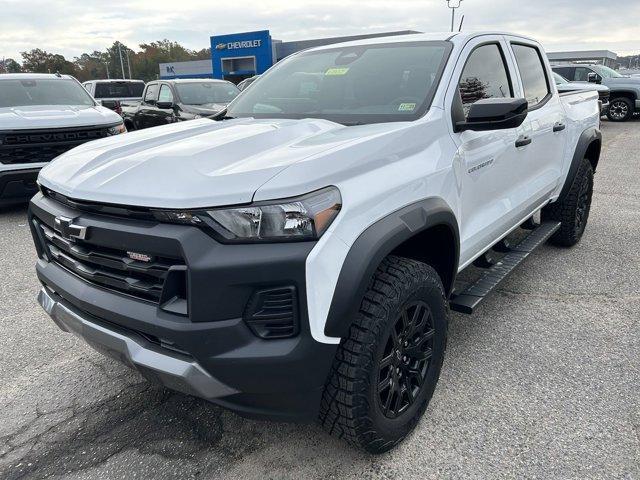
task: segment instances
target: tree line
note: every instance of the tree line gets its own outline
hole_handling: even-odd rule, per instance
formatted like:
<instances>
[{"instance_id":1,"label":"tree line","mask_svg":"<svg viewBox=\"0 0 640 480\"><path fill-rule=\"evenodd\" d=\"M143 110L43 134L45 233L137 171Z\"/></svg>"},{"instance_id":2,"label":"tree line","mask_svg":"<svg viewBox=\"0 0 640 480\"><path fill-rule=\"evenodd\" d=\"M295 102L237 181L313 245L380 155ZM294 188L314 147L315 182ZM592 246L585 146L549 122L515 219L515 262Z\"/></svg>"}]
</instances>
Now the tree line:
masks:
<instances>
[{"instance_id":1,"label":"tree line","mask_svg":"<svg viewBox=\"0 0 640 480\"><path fill-rule=\"evenodd\" d=\"M90 53L85 53L71 60L66 59L63 55L51 53L38 48L29 51L21 52L22 62L9 58L0 60L0 73L17 73L21 72L42 73L59 73L72 75L82 82L92 79L121 78L130 78L148 81L159 78L159 63L164 63L184 61L211 59L210 48L201 49L197 51L188 49L176 42L165 39L158 41L140 44L139 50L135 51L118 41L104 51L94 51Z\"/></svg>"}]
</instances>

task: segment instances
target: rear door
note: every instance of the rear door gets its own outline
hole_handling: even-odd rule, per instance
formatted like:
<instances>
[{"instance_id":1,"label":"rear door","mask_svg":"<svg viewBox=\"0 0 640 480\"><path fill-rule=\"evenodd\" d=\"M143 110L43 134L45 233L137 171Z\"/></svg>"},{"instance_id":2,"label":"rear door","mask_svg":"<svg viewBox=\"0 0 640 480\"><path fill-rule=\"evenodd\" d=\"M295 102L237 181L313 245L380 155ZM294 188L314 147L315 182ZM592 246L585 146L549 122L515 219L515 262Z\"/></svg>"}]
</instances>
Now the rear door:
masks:
<instances>
[{"instance_id":1,"label":"rear door","mask_svg":"<svg viewBox=\"0 0 640 480\"><path fill-rule=\"evenodd\" d=\"M531 143L523 148L517 173L527 179L526 190L528 198L523 206L525 210L535 209L548 198L560 180L567 133L565 115L559 96L552 85L550 70L546 61L546 57L538 45L517 39L510 41L511 51L518 70L522 90L529 105L528 116L523 125L526 129L525 133Z\"/></svg>"},{"instance_id":2,"label":"rear door","mask_svg":"<svg viewBox=\"0 0 640 480\"><path fill-rule=\"evenodd\" d=\"M460 212L461 240L460 265L464 266L505 234L513 224L514 209L518 210L523 201L522 190L527 178L519 174L523 155L516 146L516 142L523 133L524 127L497 130L453 132L452 137L458 148L454 164L460 178L461 202ZM473 38L464 48L455 67L452 85L448 88L446 104L454 111L457 102L461 102L465 116L471 104L481 99L490 98L522 98L519 84L514 77L514 65L503 37L495 34Z\"/></svg>"}]
</instances>

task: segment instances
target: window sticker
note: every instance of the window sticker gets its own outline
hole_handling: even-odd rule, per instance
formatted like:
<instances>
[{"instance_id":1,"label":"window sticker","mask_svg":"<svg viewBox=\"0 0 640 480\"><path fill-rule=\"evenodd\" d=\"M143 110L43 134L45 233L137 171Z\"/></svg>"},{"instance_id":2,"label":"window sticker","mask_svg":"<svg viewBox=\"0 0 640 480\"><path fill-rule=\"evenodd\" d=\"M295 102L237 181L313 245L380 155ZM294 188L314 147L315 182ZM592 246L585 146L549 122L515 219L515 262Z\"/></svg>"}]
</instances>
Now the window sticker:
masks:
<instances>
[{"instance_id":1,"label":"window sticker","mask_svg":"<svg viewBox=\"0 0 640 480\"><path fill-rule=\"evenodd\" d=\"M344 75L349 71L349 67L340 67L336 68L330 68L325 72L325 76L340 76Z\"/></svg>"},{"instance_id":2,"label":"window sticker","mask_svg":"<svg viewBox=\"0 0 640 480\"><path fill-rule=\"evenodd\" d=\"M398 111L405 112L410 112L416 109L416 103L401 103L398 108Z\"/></svg>"}]
</instances>

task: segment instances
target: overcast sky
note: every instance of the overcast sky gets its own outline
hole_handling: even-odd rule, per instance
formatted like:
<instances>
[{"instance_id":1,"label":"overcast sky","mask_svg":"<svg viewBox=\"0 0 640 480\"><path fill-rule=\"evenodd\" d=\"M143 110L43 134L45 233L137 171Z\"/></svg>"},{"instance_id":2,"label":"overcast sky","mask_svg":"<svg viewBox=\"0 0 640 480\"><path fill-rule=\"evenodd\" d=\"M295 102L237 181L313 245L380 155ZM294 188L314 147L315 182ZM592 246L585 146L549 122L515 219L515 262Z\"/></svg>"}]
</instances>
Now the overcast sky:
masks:
<instances>
[{"instance_id":1,"label":"overcast sky","mask_svg":"<svg viewBox=\"0 0 640 480\"><path fill-rule=\"evenodd\" d=\"M274 39L293 40L397 30L441 31L449 29L450 15L445 0L174 0L167 1L117 0L0 0L0 57L11 57L21 60L20 51L39 48L71 58L85 52L104 49L118 39L134 49L141 43L166 38L177 41L191 49L199 49L209 46L210 35L269 29ZM640 0L463 0L458 16L465 14L464 30L506 30L530 35L541 41L548 50L587 49L609 49L621 55L640 53Z\"/></svg>"}]
</instances>

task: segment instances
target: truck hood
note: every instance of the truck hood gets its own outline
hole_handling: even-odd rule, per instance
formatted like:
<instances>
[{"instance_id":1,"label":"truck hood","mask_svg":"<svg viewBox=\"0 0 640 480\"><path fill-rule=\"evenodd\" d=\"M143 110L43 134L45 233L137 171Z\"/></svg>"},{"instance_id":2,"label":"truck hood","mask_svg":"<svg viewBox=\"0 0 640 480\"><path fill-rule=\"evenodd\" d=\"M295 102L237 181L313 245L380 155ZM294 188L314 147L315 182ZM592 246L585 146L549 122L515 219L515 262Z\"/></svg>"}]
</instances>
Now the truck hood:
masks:
<instances>
[{"instance_id":1,"label":"truck hood","mask_svg":"<svg viewBox=\"0 0 640 480\"><path fill-rule=\"evenodd\" d=\"M87 143L65 153L42 169L39 178L40 184L71 198L106 203L165 208L197 208L249 203L257 189L292 164L355 141L359 141L393 127L384 124L355 127L347 127L330 121L317 119L289 120L238 119L217 122L207 119L198 119L129 133Z\"/></svg>"},{"instance_id":2,"label":"truck hood","mask_svg":"<svg viewBox=\"0 0 640 480\"><path fill-rule=\"evenodd\" d=\"M121 118L118 114L102 106L76 106L54 105L39 105L35 106L25 106L0 108L0 130L14 130L54 128L77 127L112 124L120 122Z\"/></svg>"}]
</instances>

